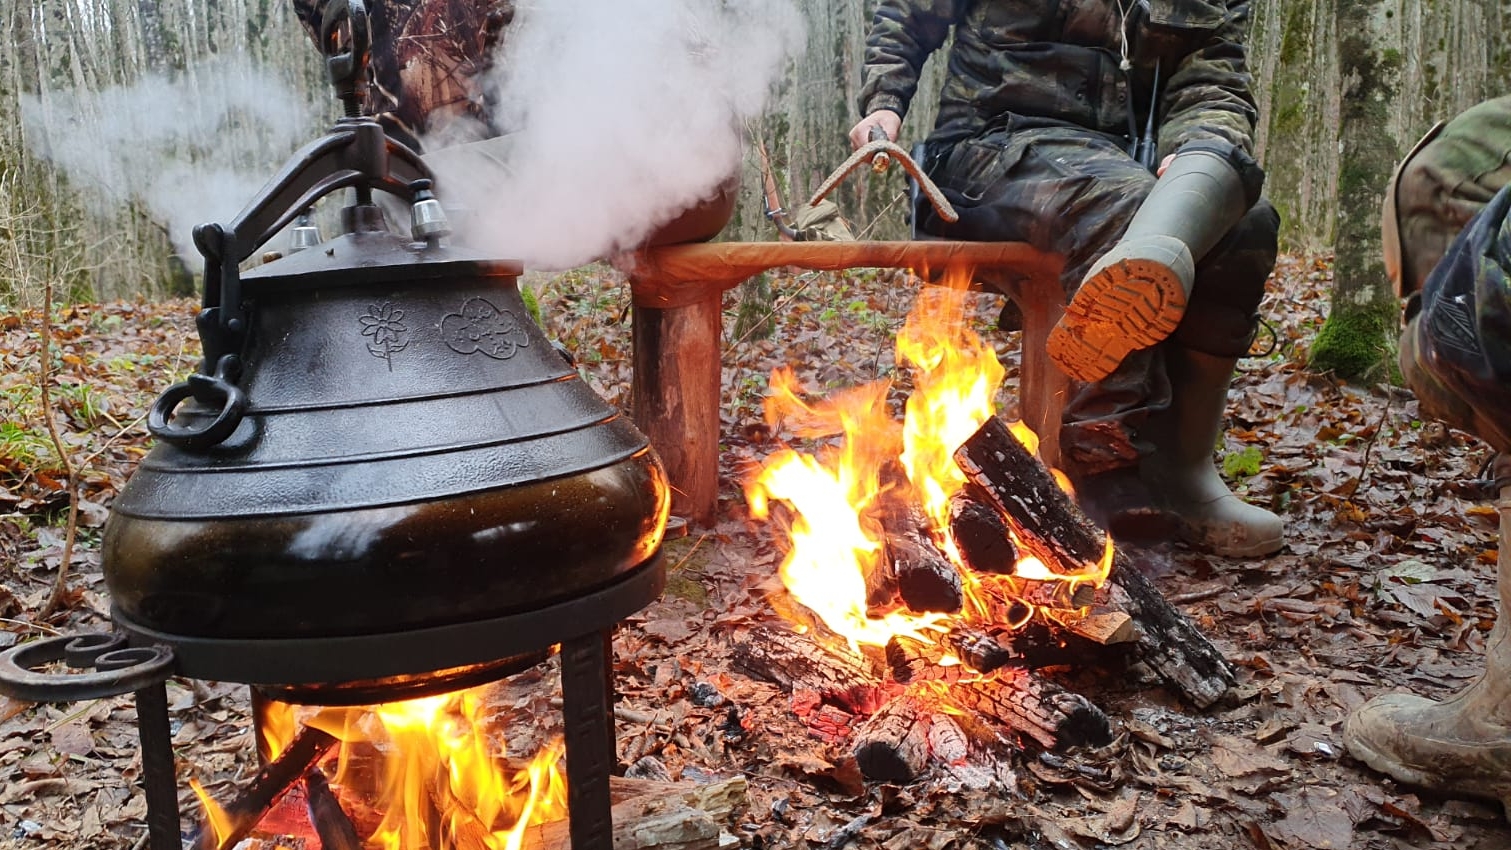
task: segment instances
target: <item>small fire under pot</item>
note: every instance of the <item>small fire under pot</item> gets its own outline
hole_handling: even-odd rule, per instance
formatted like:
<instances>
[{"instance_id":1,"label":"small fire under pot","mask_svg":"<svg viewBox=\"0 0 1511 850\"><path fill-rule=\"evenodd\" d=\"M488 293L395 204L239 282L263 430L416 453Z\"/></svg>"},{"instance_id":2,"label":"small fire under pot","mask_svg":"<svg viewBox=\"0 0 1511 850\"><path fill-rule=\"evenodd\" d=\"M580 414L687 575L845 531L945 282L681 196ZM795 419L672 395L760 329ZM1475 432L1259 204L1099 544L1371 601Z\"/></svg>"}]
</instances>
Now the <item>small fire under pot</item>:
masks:
<instances>
[{"instance_id":1,"label":"small fire under pot","mask_svg":"<svg viewBox=\"0 0 1511 850\"><path fill-rule=\"evenodd\" d=\"M103 540L102 565L112 603L113 633L56 637L24 643L0 655L0 692L29 701L62 703L135 692L151 850L180 850L181 828L165 683L170 676L249 684L255 699L332 707L391 702L497 681L542 662L559 645L571 847L575 850L611 850L609 776L614 762L610 639L614 625L656 599L666 580L659 551L671 501L664 473L645 436L594 392L533 322L515 284L521 265L442 244L448 228L424 162L357 109L366 70L368 21L360 1L328 2L321 42L347 117L297 153L229 225L201 224L193 234L204 259L204 307L197 320L205 358L199 372L166 390L150 410L149 428L159 441L114 502ZM342 235L316 244L306 217L317 200L341 189L356 199L341 211ZM373 194L381 190L410 205L411 240L392 235ZM288 254L242 275L239 266L292 222L295 237Z\"/></svg>"}]
</instances>

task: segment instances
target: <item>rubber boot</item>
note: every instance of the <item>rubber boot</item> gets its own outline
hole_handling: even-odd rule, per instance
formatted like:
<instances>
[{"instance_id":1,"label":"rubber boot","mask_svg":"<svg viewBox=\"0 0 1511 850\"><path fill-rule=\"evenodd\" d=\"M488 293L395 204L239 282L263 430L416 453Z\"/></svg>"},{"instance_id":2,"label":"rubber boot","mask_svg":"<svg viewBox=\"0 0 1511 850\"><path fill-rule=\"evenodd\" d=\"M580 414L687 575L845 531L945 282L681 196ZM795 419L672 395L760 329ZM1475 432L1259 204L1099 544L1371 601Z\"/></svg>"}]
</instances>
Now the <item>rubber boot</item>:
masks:
<instances>
[{"instance_id":1,"label":"rubber boot","mask_svg":"<svg viewBox=\"0 0 1511 850\"><path fill-rule=\"evenodd\" d=\"M1172 390L1171 407L1151 417L1142 433L1155 447L1142 463L1142 476L1165 509L1177 517L1177 536L1198 550L1228 557L1256 557L1276 553L1284 544L1283 521L1275 514L1244 502L1231 492L1214 465L1213 452L1223 428L1229 386L1237 358L1214 356L1172 344L1166 348L1166 362Z\"/></svg>"},{"instance_id":2,"label":"rubber boot","mask_svg":"<svg viewBox=\"0 0 1511 850\"><path fill-rule=\"evenodd\" d=\"M1140 206L1119 242L1093 264L1046 343L1049 356L1069 377L1086 382L1100 381L1115 369L1128 352L1157 344L1171 334L1182 319L1195 277L1195 266L1241 218L1252 204L1245 183L1233 161L1236 149L1214 145L1187 146L1175 157Z\"/></svg>"},{"instance_id":3,"label":"rubber boot","mask_svg":"<svg viewBox=\"0 0 1511 850\"><path fill-rule=\"evenodd\" d=\"M1486 671L1478 681L1440 703L1410 694L1388 694L1373 699L1355 711L1345 723L1344 742L1352 756L1404 783L1435 790L1449 796L1468 796L1498 800L1511 820L1511 622L1511 485L1500 489L1500 527L1498 577L1500 603L1498 621L1489 638Z\"/></svg>"}]
</instances>

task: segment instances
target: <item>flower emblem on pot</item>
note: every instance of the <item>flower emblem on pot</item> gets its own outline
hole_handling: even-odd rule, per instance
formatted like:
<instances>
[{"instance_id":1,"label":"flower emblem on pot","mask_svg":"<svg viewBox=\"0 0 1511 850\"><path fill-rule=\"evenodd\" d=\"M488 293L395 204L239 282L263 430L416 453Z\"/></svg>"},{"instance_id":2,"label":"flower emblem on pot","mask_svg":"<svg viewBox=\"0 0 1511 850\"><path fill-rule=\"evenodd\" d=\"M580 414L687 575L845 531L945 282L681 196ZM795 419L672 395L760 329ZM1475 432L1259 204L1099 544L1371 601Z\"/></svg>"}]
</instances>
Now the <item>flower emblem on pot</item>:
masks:
<instances>
[{"instance_id":1,"label":"flower emblem on pot","mask_svg":"<svg viewBox=\"0 0 1511 850\"><path fill-rule=\"evenodd\" d=\"M372 339L366 346L370 354L384 360L387 364L390 372L393 368L392 355L407 348L409 343L403 336L409 331L403 322L405 311L395 307L389 301L379 305L375 304L368 307L367 313L358 318L362 326L361 334Z\"/></svg>"},{"instance_id":2,"label":"flower emblem on pot","mask_svg":"<svg viewBox=\"0 0 1511 850\"><path fill-rule=\"evenodd\" d=\"M480 352L491 358L506 359L513 356L518 348L528 345L528 337L518 318L510 310L500 309L485 299L473 297L464 302L458 312L446 315L441 323L441 335L448 347L464 355Z\"/></svg>"}]
</instances>

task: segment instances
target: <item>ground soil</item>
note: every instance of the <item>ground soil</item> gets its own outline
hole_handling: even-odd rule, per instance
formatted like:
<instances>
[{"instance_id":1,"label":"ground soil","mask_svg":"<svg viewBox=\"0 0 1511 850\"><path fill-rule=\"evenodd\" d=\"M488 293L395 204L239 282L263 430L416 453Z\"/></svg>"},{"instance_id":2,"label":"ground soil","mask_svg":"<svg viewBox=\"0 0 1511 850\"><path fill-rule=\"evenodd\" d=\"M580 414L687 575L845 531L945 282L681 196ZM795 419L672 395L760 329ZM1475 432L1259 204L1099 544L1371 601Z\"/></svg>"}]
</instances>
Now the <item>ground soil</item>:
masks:
<instances>
[{"instance_id":1,"label":"ground soil","mask_svg":"<svg viewBox=\"0 0 1511 850\"><path fill-rule=\"evenodd\" d=\"M1227 702L1204 711L1192 709L1144 678L1070 669L1054 674L1104 708L1114 721L1115 742L1100 750L1045 754L1027 745L981 788L937 772L904 787L862 781L846 746L812 738L779 687L744 676L730 663L731 646L758 623L781 624L773 602L784 544L772 526L751 520L740 482L784 436L761 420L760 399L772 368L789 364L815 393L889 377L895 402L906 396L909 376L895 368L892 343L917 284L895 274L776 274L730 296L726 325L723 471L718 521L666 543L669 585L661 599L623 625L615 638L620 763L694 783L743 774L750 798L725 827L750 848L1286 848L1511 847L1511 833L1498 806L1398 786L1347 756L1341 722L1364 699L1395 689L1441 697L1473 680L1495 615L1495 514L1478 484L1489 451L1471 438L1420 419L1413 397L1383 374L1374 386L1348 386L1305 370L1306 348L1324 317L1331 277L1327 258L1285 257L1264 308L1267 324L1233 386L1228 435L1216 458L1239 494L1286 516L1288 545L1274 557L1241 562L1199 555L1171 544L1141 551L1136 560L1237 666L1240 682ZM45 403L39 392L43 322L35 311L0 316L0 406L7 406L0 438L0 647L54 633L106 627L109 601L98 566L99 532L111 499L147 447L140 417L155 393L195 366L191 303L84 305L56 311L47 332L52 389ZM33 706L0 699L0 848L144 847L144 814L131 697ZM530 279L548 331L574 351L584 376L612 403L628 403L629 292L611 270L594 268ZM245 686L174 679L169 691L187 834L198 828L188 778L229 799L256 769ZM488 701L513 755L532 753L554 731L554 667L550 664L490 688ZM979 294L972 305L973 325L997 347L1010 373L1001 401L1012 408L1018 336L994 327L1001 298ZM71 483L78 484L78 521L58 611L40 618L66 554ZM42 410L50 409L72 469L60 464ZM777 300L765 308L757 290L765 286Z\"/></svg>"}]
</instances>

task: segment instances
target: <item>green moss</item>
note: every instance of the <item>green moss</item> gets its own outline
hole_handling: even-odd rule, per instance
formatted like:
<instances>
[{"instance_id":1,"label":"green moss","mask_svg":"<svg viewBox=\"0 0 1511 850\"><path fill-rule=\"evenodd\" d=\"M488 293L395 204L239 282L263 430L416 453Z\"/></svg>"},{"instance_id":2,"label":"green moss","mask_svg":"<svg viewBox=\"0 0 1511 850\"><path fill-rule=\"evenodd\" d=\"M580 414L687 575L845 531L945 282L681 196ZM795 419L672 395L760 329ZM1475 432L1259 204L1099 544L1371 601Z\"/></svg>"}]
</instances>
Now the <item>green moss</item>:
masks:
<instances>
[{"instance_id":1,"label":"green moss","mask_svg":"<svg viewBox=\"0 0 1511 850\"><path fill-rule=\"evenodd\" d=\"M1369 382L1388 377L1392 382L1399 383L1395 365L1397 316L1393 305L1373 304L1350 310L1334 310L1323 325L1312 347L1308 367L1315 371L1332 373L1343 380Z\"/></svg>"}]
</instances>

